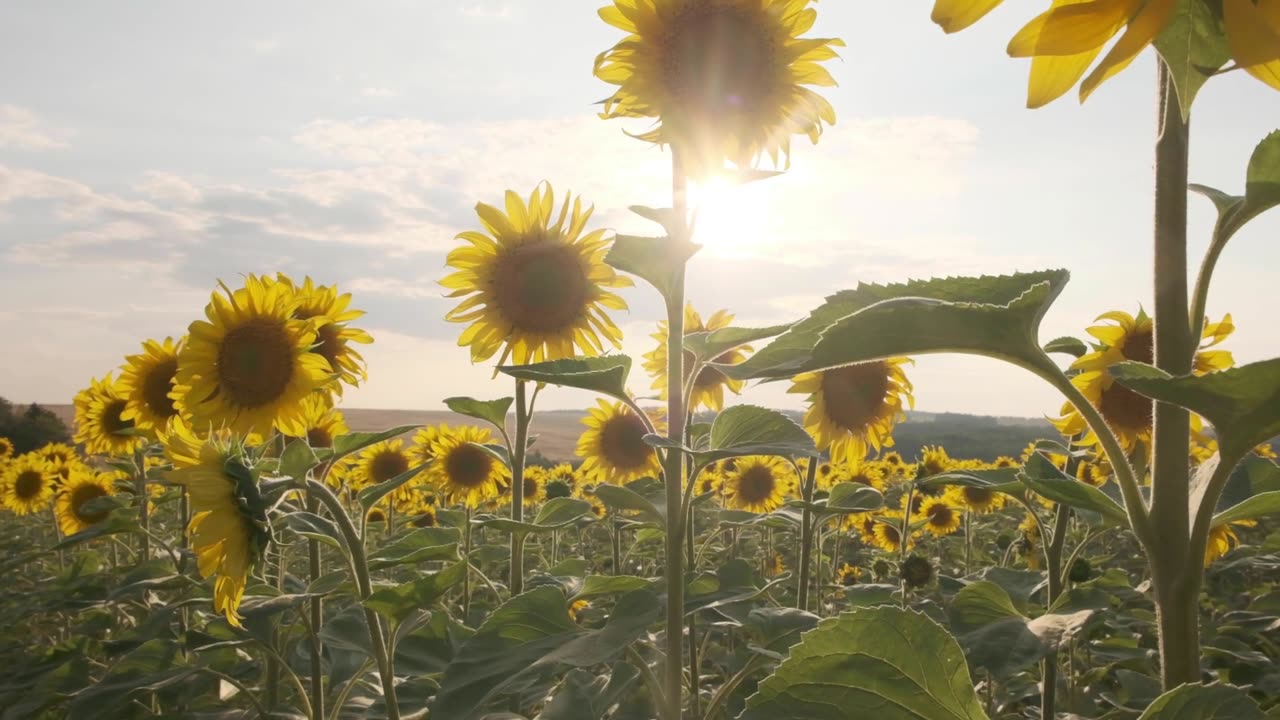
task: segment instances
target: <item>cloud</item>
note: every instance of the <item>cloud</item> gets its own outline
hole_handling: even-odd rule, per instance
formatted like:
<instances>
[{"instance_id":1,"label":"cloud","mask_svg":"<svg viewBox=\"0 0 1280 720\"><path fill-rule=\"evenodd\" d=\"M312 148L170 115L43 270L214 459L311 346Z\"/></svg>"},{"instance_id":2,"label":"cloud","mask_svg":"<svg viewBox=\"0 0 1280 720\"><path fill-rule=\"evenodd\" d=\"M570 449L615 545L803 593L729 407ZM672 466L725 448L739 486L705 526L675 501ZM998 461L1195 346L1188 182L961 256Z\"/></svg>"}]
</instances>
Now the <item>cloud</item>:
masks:
<instances>
[{"instance_id":1,"label":"cloud","mask_svg":"<svg viewBox=\"0 0 1280 720\"><path fill-rule=\"evenodd\" d=\"M12 105L0 105L0 149L12 149L30 151L44 151L66 149L70 146L67 140L72 134L69 130L51 126L44 122L41 117L31 110Z\"/></svg>"}]
</instances>

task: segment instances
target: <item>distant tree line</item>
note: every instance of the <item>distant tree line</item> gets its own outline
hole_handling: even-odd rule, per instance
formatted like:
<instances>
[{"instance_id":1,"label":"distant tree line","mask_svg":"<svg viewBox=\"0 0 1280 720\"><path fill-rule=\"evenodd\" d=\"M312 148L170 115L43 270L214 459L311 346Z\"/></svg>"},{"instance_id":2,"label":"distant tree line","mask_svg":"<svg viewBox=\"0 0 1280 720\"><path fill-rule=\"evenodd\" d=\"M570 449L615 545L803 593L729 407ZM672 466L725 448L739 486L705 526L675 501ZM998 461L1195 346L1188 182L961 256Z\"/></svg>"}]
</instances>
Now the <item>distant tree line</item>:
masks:
<instances>
[{"instance_id":1,"label":"distant tree line","mask_svg":"<svg viewBox=\"0 0 1280 720\"><path fill-rule=\"evenodd\" d=\"M49 443L58 442L70 443L71 438L70 430L63 421L52 412L34 403L24 408L15 405L7 399L0 397L0 436L9 438L15 446L15 452L20 454L37 449Z\"/></svg>"}]
</instances>

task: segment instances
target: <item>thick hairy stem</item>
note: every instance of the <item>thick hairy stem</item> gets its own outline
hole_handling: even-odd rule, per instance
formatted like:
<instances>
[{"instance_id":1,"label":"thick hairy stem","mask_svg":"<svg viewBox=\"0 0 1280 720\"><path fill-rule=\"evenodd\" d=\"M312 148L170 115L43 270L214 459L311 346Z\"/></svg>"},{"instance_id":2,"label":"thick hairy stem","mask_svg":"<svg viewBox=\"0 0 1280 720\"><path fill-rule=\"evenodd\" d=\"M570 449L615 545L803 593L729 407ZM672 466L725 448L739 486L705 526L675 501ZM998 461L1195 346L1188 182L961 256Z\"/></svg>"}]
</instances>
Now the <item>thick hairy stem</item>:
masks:
<instances>
[{"instance_id":1,"label":"thick hairy stem","mask_svg":"<svg viewBox=\"0 0 1280 720\"><path fill-rule=\"evenodd\" d=\"M325 717L324 674L322 668L323 647L319 634L323 621L323 600L319 596L309 600L310 648L310 685L311 703L316 717L321 718ZM322 571L320 544L317 540L308 540L308 565L309 579L313 583L321 577ZM312 493L308 492L306 502L307 510L313 514L319 511L319 501Z\"/></svg>"},{"instance_id":2,"label":"thick hairy stem","mask_svg":"<svg viewBox=\"0 0 1280 720\"><path fill-rule=\"evenodd\" d=\"M517 379L515 393L516 421L514 445L511 449L512 493L511 519L515 522L523 522L524 476L525 460L531 416L526 400L526 381ZM513 533L511 539L511 549L509 586L512 597L523 592L524 560L524 535L519 533Z\"/></svg>"},{"instance_id":3,"label":"thick hairy stem","mask_svg":"<svg viewBox=\"0 0 1280 720\"><path fill-rule=\"evenodd\" d=\"M667 718L680 718L682 714L682 684L684 579L682 530L683 520L682 504L684 465L683 453L673 448L667 450L664 460L664 477L667 506L667 530L665 551L667 591L666 624L665 701ZM673 282L666 303L668 326L667 409L668 437L676 447L683 443L686 409L683 395L684 271L683 266ZM682 228L687 226L687 183L680 160L679 150L673 147L673 209ZM689 240L683 236L672 240ZM688 234L681 228L681 235Z\"/></svg>"},{"instance_id":4,"label":"thick hairy stem","mask_svg":"<svg viewBox=\"0 0 1280 720\"><path fill-rule=\"evenodd\" d=\"M1051 607L1062 593L1069 568L1064 568L1062 558L1071 512L1070 506L1059 504L1056 509L1052 537L1047 548L1046 561L1048 579L1047 598L1047 606ZM1054 720L1055 714L1058 669L1056 652L1051 652L1042 661L1041 716L1042 720Z\"/></svg>"},{"instance_id":5,"label":"thick hairy stem","mask_svg":"<svg viewBox=\"0 0 1280 720\"><path fill-rule=\"evenodd\" d=\"M137 452L135 456L135 468L134 489L138 502L138 521L143 530L139 537L140 543L139 563L145 562L150 559L150 513L149 494L146 487L145 462L142 452Z\"/></svg>"},{"instance_id":6,"label":"thick hairy stem","mask_svg":"<svg viewBox=\"0 0 1280 720\"><path fill-rule=\"evenodd\" d=\"M818 462L818 458L810 458L802 491L805 506L802 510L801 521L801 542L798 573L797 604L798 609L807 611L810 591L810 570L814 530L813 513L809 506L813 500Z\"/></svg>"},{"instance_id":7,"label":"thick hairy stem","mask_svg":"<svg viewBox=\"0 0 1280 720\"><path fill-rule=\"evenodd\" d=\"M691 712L694 719L699 717L700 700L699 693L700 682L698 641L696 621L696 613L690 613L687 619L688 643L689 684L691 693ZM686 564L690 574L696 573L696 554L693 517L694 509L690 506L685 518Z\"/></svg>"},{"instance_id":8,"label":"thick hairy stem","mask_svg":"<svg viewBox=\"0 0 1280 720\"><path fill-rule=\"evenodd\" d=\"M1199 641L1195 610L1202 571L1198 558L1190 558L1189 477L1189 412L1167 403L1155 403L1152 454L1152 490L1151 513L1156 541L1151 553L1153 584L1155 588L1163 685L1166 690L1199 680ZM1197 344L1191 335L1187 281L1187 191L1189 128L1183 119L1168 68L1161 63L1156 158L1154 264L1155 291L1154 336L1155 366L1177 377L1190 373Z\"/></svg>"},{"instance_id":9,"label":"thick hairy stem","mask_svg":"<svg viewBox=\"0 0 1280 720\"><path fill-rule=\"evenodd\" d=\"M464 624L468 621L471 597L471 568L470 561L472 546L472 524L471 520L472 510L468 506L465 511L464 540L464 555L463 560L469 565L464 573L462 595L462 620Z\"/></svg>"},{"instance_id":10,"label":"thick hairy stem","mask_svg":"<svg viewBox=\"0 0 1280 720\"><path fill-rule=\"evenodd\" d=\"M357 589L362 601L372 595L371 577L362 540L341 502L325 485L314 480L307 480L308 492L325 506L334 519L344 539ZM400 716L394 680L393 658L388 651L386 630L381 617L374 611L365 609L365 617L384 695L389 720L399 720Z\"/></svg>"}]
</instances>

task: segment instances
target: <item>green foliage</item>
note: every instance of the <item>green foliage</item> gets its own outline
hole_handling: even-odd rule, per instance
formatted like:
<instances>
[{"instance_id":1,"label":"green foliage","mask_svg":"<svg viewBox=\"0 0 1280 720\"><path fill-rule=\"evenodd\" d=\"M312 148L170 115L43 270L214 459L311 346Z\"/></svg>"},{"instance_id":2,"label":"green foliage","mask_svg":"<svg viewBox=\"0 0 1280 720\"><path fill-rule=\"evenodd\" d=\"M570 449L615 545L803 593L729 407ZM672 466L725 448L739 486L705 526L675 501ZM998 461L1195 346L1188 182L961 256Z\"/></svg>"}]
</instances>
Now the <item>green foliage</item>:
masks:
<instances>
[{"instance_id":1,"label":"green foliage","mask_svg":"<svg viewBox=\"0 0 1280 720\"><path fill-rule=\"evenodd\" d=\"M0 437L7 437L12 441L17 454L29 452L50 443L70 443L71 434L65 423L54 413L34 403L21 411L5 398L0 397Z\"/></svg>"},{"instance_id":2,"label":"green foliage","mask_svg":"<svg viewBox=\"0 0 1280 720\"><path fill-rule=\"evenodd\" d=\"M1161 695L1142 714L1139 720L1264 720L1264 715L1255 702L1239 688L1228 685L1182 685Z\"/></svg>"},{"instance_id":3,"label":"green foliage","mask_svg":"<svg viewBox=\"0 0 1280 720\"><path fill-rule=\"evenodd\" d=\"M1156 38L1154 45L1168 67L1176 89L1177 98L1184 120L1188 118L1196 96L1203 84L1230 59L1230 51L1226 42L1220 6L1216 10L1211 3L1200 0L1175 0L1173 14L1163 32Z\"/></svg>"},{"instance_id":4,"label":"green foliage","mask_svg":"<svg viewBox=\"0 0 1280 720\"><path fill-rule=\"evenodd\" d=\"M498 371L518 379L592 391L620 399L628 399L626 385L632 363L632 359L624 355L607 355L595 357L567 359L522 365L499 366Z\"/></svg>"}]
</instances>

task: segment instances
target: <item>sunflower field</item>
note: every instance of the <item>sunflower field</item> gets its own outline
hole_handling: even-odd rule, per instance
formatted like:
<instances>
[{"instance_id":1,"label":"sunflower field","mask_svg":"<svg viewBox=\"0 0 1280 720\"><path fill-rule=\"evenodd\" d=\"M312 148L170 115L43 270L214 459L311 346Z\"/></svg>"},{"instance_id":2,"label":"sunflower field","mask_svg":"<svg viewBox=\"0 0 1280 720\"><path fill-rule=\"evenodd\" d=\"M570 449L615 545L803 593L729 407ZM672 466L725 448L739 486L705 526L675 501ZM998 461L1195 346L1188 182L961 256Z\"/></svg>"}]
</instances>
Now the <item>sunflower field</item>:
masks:
<instances>
[{"instance_id":1,"label":"sunflower field","mask_svg":"<svg viewBox=\"0 0 1280 720\"><path fill-rule=\"evenodd\" d=\"M1280 202L1280 131L1259 141L1239 189L1188 185L1189 118L1199 88L1228 70L1255 76L1258 92L1280 90L1280 0L1056 0L1009 41L1009 55L1031 59L1028 106L1043 106L1076 89L1082 101L1151 45L1160 59L1155 175L1154 295L1102 313L1079 337L1040 338L1040 322L1070 277L1066 270L865 284L834 294L794 324L744 328L727 309L704 314L686 301L686 263L699 250L695 187L704 182L764 183L787 168L794 136L817 143L836 115L821 93L843 41L807 36L818 14L812 0L613 0L598 16L621 34L593 65L609 92L599 117L640 123L637 141L660 146L671 161L671 206L630 208L654 226L652 236L620 235L594 223L590 201L544 183L481 199L438 280L470 362L493 367L492 398L440 398L470 423L351 432L342 414L343 393L367 381L360 300L321 279L258 274L217 280L203 313L91 379L75 398L74 441L27 448L0 436L1 597L0 718L431 718L435 720L873 720L1094 719L1261 720L1280 717L1280 473L1280 358L1240 366L1231 353L1232 318L1205 314L1216 262L1237 230ZM963 353L1015 365L1061 391L1062 406L1045 408L1055 432L1010 458L953 458L944 446L895 447L894 430L914 405L912 356ZM537 398L549 386L593 392L572 462L536 465ZM627 391L635 359L622 354L619 289L637 284L663 301L642 369L657 379L644 397ZM1199 268L1188 263L1187 189L1209 199L1219 216ZM935 0L931 19L950 34L980 21L1000 0ZM778 380L805 406L801 419L751 402L752 387Z\"/></svg>"}]
</instances>

